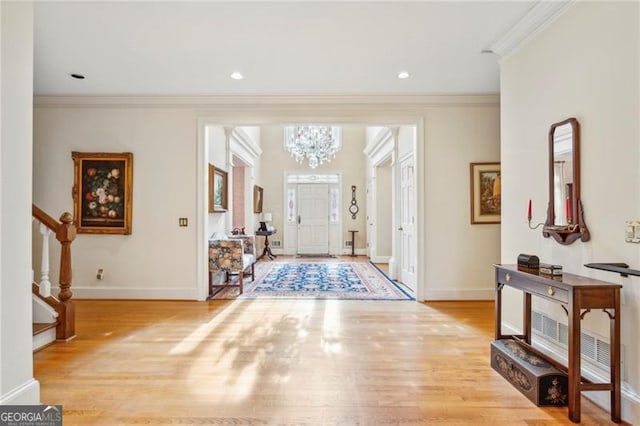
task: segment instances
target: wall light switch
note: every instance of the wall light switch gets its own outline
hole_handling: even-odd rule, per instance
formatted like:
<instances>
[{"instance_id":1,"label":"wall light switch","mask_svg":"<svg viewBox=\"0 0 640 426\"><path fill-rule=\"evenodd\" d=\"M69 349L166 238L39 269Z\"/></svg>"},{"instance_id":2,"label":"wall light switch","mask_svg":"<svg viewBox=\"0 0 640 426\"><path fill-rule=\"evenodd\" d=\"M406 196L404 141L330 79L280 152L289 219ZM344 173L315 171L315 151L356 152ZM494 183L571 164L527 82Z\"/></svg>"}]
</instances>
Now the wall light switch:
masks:
<instances>
[{"instance_id":1,"label":"wall light switch","mask_svg":"<svg viewBox=\"0 0 640 426\"><path fill-rule=\"evenodd\" d=\"M188 219L186 218L179 218L179 226L182 227L187 227L188 225Z\"/></svg>"},{"instance_id":2,"label":"wall light switch","mask_svg":"<svg viewBox=\"0 0 640 426\"><path fill-rule=\"evenodd\" d=\"M626 221L625 236L625 241L631 243L640 243L640 221Z\"/></svg>"}]
</instances>

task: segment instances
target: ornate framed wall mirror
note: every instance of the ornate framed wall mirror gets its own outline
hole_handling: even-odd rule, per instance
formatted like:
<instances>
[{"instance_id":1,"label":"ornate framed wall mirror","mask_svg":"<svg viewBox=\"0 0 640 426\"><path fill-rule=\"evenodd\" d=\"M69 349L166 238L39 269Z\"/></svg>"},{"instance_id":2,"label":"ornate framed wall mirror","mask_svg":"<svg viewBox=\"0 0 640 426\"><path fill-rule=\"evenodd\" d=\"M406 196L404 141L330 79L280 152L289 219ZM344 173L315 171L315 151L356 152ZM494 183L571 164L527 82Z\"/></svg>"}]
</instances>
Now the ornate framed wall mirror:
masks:
<instances>
[{"instance_id":1,"label":"ornate framed wall mirror","mask_svg":"<svg viewBox=\"0 0 640 426\"><path fill-rule=\"evenodd\" d=\"M578 121L573 117L551 125L549 133L549 200L546 221L543 230L543 236L552 237L560 244L570 244L579 239L586 242L591 238L583 216L583 209L580 197L580 127Z\"/></svg>"}]
</instances>

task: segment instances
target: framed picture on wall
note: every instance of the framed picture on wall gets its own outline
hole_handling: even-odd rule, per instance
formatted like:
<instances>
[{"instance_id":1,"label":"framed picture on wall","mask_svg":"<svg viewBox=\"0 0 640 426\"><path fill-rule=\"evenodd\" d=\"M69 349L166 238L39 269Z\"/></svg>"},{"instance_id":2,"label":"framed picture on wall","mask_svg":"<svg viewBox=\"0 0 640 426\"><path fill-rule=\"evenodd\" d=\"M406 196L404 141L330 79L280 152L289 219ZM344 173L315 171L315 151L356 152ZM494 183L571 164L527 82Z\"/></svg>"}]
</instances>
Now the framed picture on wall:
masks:
<instances>
[{"instance_id":1,"label":"framed picture on wall","mask_svg":"<svg viewBox=\"0 0 640 426\"><path fill-rule=\"evenodd\" d=\"M255 185L254 186L254 207L253 212L256 213L262 213L263 207L263 188L259 186Z\"/></svg>"},{"instance_id":2,"label":"framed picture on wall","mask_svg":"<svg viewBox=\"0 0 640 426\"><path fill-rule=\"evenodd\" d=\"M73 151L72 156L74 163L74 184L73 188L74 210L74 221L78 233L95 234L132 234L132 220L133 154L128 152L124 153L86 153Z\"/></svg>"},{"instance_id":3,"label":"framed picture on wall","mask_svg":"<svg viewBox=\"0 0 640 426\"><path fill-rule=\"evenodd\" d=\"M227 182L227 172L220 169L209 163L209 212L226 212L228 208L228 201L227 193L228 195Z\"/></svg>"},{"instance_id":4,"label":"framed picture on wall","mask_svg":"<svg viewBox=\"0 0 640 426\"><path fill-rule=\"evenodd\" d=\"M501 178L500 163L470 163L471 224L497 224L501 222Z\"/></svg>"}]
</instances>

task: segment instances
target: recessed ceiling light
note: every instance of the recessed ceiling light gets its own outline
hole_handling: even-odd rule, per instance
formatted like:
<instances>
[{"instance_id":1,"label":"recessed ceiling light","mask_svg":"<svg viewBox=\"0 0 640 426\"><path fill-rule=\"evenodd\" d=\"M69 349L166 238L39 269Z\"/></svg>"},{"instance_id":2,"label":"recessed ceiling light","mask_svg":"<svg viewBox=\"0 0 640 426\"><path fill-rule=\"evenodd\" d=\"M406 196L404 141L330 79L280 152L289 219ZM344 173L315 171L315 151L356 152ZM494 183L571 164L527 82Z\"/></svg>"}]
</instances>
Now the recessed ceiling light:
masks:
<instances>
[{"instance_id":1,"label":"recessed ceiling light","mask_svg":"<svg viewBox=\"0 0 640 426\"><path fill-rule=\"evenodd\" d=\"M400 79L406 79L410 76L408 72L404 71L401 72L400 71L397 77Z\"/></svg>"},{"instance_id":2,"label":"recessed ceiling light","mask_svg":"<svg viewBox=\"0 0 640 426\"><path fill-rule=\"evenodd\" d=\"M73 73L69 75L71 76L71 77L75 79L81 79L79 80L85 79L85 76L80 74L75 73Z\"/></svg>"},{"instance_id":3,"label":"recessed ceiling light","mask_svg":"<svg viewBox=\"0 0 640 426\"><path fill-rule=\"evenodd\" d=\"M243 79L243 75L239 72L236 71L231 74L230 77L235 80L239 80Z\"/></svg>"}]
</instances>

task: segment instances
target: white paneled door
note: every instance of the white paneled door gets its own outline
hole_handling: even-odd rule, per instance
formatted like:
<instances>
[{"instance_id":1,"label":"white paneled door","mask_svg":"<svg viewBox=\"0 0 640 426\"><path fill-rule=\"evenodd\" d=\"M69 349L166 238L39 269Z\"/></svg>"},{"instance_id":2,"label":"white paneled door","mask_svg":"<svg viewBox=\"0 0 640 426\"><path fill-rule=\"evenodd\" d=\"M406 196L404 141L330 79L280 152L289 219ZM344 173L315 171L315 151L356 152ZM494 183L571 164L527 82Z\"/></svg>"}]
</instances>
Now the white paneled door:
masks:
<instances>
[{"instance_id":1,"label":"white paneled door","mask_svg":"<svg viewBox=\"0 0 640 426\"><path fill-rule=\"evenodd\" d=\"M327 184L300 184L297 186L298 192L298 241L297 250L298 254L329 254L329 189Z\"/></svg>"},{"instance_id":2,"label":"white paneled door","mask_svg":"<svg viewBox=\"0 0 640 426\"><path fill-rule=\"evenodd\" d=\"M416 288L416 250L415 225L415 180L413 155L411 157L403 159L400 163L401 184L400 217L401 221L400 234L400 281L415 292Z\"/></svg>"}]
</instances>

